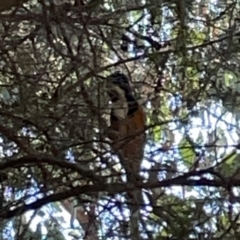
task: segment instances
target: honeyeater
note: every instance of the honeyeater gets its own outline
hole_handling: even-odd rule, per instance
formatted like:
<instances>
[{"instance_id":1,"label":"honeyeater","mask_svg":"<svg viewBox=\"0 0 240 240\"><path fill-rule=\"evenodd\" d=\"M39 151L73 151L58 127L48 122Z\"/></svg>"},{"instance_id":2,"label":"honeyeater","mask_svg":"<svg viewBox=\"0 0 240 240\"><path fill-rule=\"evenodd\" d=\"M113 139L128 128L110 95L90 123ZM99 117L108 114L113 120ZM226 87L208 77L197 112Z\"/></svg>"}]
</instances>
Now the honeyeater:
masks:
<instances>
[{"instance_id":1,"label":"honeyeater","mask_svg":"<svg viewBox=\"0 0 240 240\"><path fill-rule=\"evenodd\" d=\"M146 142L145 127L145 123L146 119L144 109L138 102L134 95L134 92L126 75L119 72L116 72L107 77L107 83L108 93L111 103L110 126L111 134L108 135L112 142L111 146L114 152L118 157L122 166L126 173L127 183L132 184L134 186L134 191L127 192L127 194L131 200L132 210L133 212L140 208L140 199L142 199L141 190L138 186L141 181L140 170L144 154L144 147Z\"/></svg>"}]
</instances>

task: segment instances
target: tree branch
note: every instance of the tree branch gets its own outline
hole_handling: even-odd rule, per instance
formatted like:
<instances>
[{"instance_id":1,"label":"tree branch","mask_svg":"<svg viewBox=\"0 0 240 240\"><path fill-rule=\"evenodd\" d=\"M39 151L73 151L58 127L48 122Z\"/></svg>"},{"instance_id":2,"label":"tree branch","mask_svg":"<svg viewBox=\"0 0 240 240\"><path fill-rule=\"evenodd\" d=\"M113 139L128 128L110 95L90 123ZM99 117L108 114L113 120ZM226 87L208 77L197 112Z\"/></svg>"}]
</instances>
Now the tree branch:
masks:
<instances>
[{"instance_id":1,"label":"tree branch","mask_svg":"<svg viewBox=\"0 0 240 240\"><path fill-rule=\"evenodd\" d=\"M0 12L7 10L9 10L13 7L19 7L24 3L28 1L29 0L0 0Z\"/></svg>"},{"instance_id":2,"label":"tree branch","mask_svg":"<svg viewBox=\"0 0 240 240\"><path fill-rule=\"evenodd\" d=\"M52 202L60 201L77 195L84 194L96 193L101 192L107 192L111 194L114 194L133 190L134 187L130 187L126 184L123 183L105 184L98 183L94 185L89 185L74 187L72 189L57 193L52 194L48 196L38 200L30 204L25 204L16 208L13 210L2 209L0 212L0 218L11 218L15 216L18 216L30 210L34 210L42 207L43 206ZM180 186L197 186L226 187L226 183L229 187L230 184L233 187L240 186L240 179L226 179L225 183L221 180L209 180L205 178L199 179L200 180L185 179L182 177L178 177L178 178L166 180L159 182L149 182L141 185L142 188L150 189L163 187Z\"/></svg>"},{"instance_id":3,"label":"tree branch","mask_svg":"<svg viewBox=\"0 0 240 240\"><path fill-rule=\"evenodd\" d=\"M57 166L61 168L70 169L73 171L77 172L82 176L89 179L99 182L103 182L103 180L100 176L96 176L96 174L94 174L94 172L86 170L73 163L62 160L59 160L51 156L31 155L27 156L25 156L20 158L8 161L4 163L0 163L0 171L10 168L22 167L25 164L33 164L37 166L38 165L44 163Z\"/></svg>"}]
</instances>

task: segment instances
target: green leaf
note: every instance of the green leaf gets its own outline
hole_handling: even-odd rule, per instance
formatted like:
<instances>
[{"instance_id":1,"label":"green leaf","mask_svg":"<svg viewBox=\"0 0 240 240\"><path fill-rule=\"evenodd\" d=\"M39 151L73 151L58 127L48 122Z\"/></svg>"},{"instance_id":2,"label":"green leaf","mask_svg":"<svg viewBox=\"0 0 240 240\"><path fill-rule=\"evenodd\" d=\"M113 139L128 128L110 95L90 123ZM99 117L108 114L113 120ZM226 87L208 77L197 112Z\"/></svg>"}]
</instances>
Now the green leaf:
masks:
<instances>
[{"instance_id":1,"label":"green leaf","mask_svg":"<svg viewBox=\"0 0 240 240\"><path fill-rule=\"evenodd\" d=\"M157 126L153 128L153 140L155 141L159 141L161 138L162 134L162 130L161 126Z\"/></svg>"},{"instance_id":2,"label":"green leaf","mask_svg":"<svg viewBox=\"0 0 240 240\"><path fill-rule=\"evenodd\" d=\"M236 170L237 172L237 176L234 177L240 176L239 175L237 169L239 169L240 165L240 155L234 151L222 158L223 159L219 162L223 162L222 163L219 167L219 171L222 175L226 177L234 175L236 175Z\"/></svg>"},{"instance_id":3,"label":"green leaf","mask_svg":"<svg viewBox=\"0 0 240 240\"><path fill-rule=\"evenodd\" d=\"M189 165L187 166L192 166L193 162L194 164L195 157L195 153L192 146L189 142L189 141L184 138L180 141L179 146L179 151L182 158L185 164Z\"/></svg>"},{"instance_id":4,"label":"green leaf","mask_svg":"<svg viewBox=\"0 0 240 240\"><path fill-rule=\"evenodd\" d=\"M192 29L191 29L189 33L189 37L192 43L196 44L200 44L203 43L206 38L206 34L205 34L202 32Z\"/></svg>"},{"instance_id":5,"label":"green leaf","mask_svg":"<svg viewBox=\"0 0 240 240\"><path fill-rule=\"evenodd\" d=\"M239 79L238 75L240 75L231 71L226 70L224 73L224 82L226 86L226 87L230 87L236 91L240 92L240 87L239 80L237 79Z\"/></svg>"}]
</instances>

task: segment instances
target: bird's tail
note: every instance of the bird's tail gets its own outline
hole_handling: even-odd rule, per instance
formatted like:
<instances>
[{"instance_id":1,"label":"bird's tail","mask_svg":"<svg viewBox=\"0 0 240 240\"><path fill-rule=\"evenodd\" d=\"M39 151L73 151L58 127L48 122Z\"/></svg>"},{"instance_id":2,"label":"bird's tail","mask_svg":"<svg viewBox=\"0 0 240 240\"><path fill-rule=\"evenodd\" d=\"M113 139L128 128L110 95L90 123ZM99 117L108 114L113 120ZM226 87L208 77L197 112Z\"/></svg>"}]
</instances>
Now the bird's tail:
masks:
<instances>
[{"instance_id":1,"label":"bird's tail","mask_svg":"<svg viewBox=\"0 0 240 240\"><path fill-rule=\"evenodd\" d=\"M141 239L140 236L139 228L140 224L141 216L140 210L143 205L143 199L141 185L142 179L139 175L135 177L133 172L129 173L126 168L127 179L128 185L129 183L132 187L130 191L127 191L127 199L128 207L130 211L130 220L129 224L131 240Z\"/></svg>"},{"instance_id":2,"label":"bird's tail","mask_svg":"<svg viewBox=\"0 0 240 240\"><path fill-rule=\"evenodd\" d=\"M141 189L136 189L131 192L132 193L128 192L127 195L127 199L130 212L130 220L129 224L130 230L130 238L131 240L140 239L140 235L139 228L141 216L140 211L142 203L143 203L142 198L142 194Z\"/></svg>"}]
</instances>

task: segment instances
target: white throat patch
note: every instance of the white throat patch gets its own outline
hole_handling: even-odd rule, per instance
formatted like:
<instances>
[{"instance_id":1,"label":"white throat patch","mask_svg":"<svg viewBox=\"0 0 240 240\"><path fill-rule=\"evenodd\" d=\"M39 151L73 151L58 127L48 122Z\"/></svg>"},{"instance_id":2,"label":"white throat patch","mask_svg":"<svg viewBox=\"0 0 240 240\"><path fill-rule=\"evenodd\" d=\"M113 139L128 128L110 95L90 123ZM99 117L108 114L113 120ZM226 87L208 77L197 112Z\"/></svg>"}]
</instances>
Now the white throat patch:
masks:
<instances>
[{"instance_id":1,"label":"white throat patch","mask_svg":"<svg viewBox=\"0 0 240 240\"><path fill-rule=\"evenodd\" d=\"M118 99L116 102L112 102L113 115L114 114L118 119L125 119L127 115L128 111L128 103L125 97L125 91L123 90L119 87L115 85L113 88L118 94L119 101Z\"/></svg>"}]
</instances>

